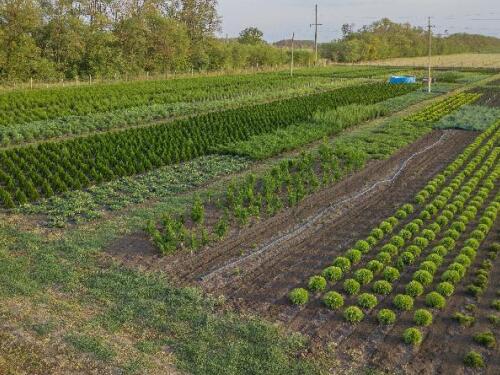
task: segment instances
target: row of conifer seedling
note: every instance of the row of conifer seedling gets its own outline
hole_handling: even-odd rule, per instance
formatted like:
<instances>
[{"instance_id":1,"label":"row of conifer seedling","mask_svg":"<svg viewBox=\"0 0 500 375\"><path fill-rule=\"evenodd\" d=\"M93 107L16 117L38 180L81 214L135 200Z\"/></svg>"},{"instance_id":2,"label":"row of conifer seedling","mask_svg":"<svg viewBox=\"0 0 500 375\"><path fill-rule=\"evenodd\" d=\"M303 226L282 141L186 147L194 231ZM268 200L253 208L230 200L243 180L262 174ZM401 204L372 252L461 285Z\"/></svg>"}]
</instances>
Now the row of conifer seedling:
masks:
<instances>
[{"instance_id":1,"label":"row of conifer seedling","mask_svg":"<svg viewBox=\"0 0 500 375\"><path fill-rule=\"evenodd\" d=\"M381 222L365 240L360 240L342 256L335 258L332 265L320 274L309 278L308 289L312 292L318 294L326 290L328 282L334 285L344 279L342 290L348 296L358 295L356 304L345 308L343 314L346 321L356 323L364 319L366 313L370 312L393 291L393 283L400 279L401 273L413 266L424 252L426 256L414 273L412 280L405 287L405 293L396 295L392 302L398 311L412 311L416 299L438 279L437 273L449 255L456 251L457 243L473 223L494 188L500 170L496 162L499 150L495 145L500 135L500 121L482 134L453 162L440 174L435 177L415 196L415 203L422 208L418 216L403 227L384 244L378 254L366 263L366 267L353 270L361 261L363 257L401 226L401 222L414 213L415 207L408 203L396 211L395 215ZM475 228L464 241L464 245L448 267L442 273L434 290L426 294L425 303L430 310L444 308L447 299L454 293L455 287L463 278L476 256L477 251L494 223L500 203L498 195L483 213ZM321 296L325 306L333 310L341 309L344 305L346 297L338 291L332 290ZM296 288L289 293L290 302L298 305L307 304L310 292L304 288ZM433 316L429 309L418 309L414 314L414 323L419 326L431 325ZM419 328L413 327L404 331L404 339L406 343L419 344L422 340L422 334ZM376 316L381 324L394 324L397 315L391 309L381 309ZM359 293L363 286L371 285L372 293ZM430 203L425 204L441 189L440 193ZM439 242L436 238L440 232L445 232ZM460 173L462 166L477 152ZM378 275L382 275L379 280L372 282ZM352 278L344 278L352 271ZM450 180L448 186L444 187L445 182ZM436 245L429 252L432 243Z\"/></svg>"}]
</instances>

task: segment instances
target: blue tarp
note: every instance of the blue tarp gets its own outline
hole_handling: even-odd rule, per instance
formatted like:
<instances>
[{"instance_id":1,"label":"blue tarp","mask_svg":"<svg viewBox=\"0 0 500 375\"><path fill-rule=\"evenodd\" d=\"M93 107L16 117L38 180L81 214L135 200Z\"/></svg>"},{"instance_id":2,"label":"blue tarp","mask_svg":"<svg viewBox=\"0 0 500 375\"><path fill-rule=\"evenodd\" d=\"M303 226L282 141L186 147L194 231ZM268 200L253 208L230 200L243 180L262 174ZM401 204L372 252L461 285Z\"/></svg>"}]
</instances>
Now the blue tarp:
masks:
<instances>
[{"instance_id":1,"label":"blue tarp","mask_svg":"<svg viewBox=\"0 0 500 375\"><path fill-rule=\"evenodd\" d=\"M389 80L389 83L394 84L411 84L416 83L416 77L412 76L391 76Z\"/></svg>"}]
</instances>

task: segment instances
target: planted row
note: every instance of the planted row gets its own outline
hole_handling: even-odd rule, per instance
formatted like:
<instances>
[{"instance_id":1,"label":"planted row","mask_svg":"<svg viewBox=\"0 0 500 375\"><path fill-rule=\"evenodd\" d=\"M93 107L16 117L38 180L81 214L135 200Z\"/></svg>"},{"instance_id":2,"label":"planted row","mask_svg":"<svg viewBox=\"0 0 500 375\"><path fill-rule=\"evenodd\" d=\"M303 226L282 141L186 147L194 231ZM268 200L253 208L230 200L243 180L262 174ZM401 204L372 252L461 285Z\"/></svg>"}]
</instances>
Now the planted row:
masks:
<instances>
[{"instance_id":1,"label":"planted row","mask_svg":"<svg viewBox=\"0 0 500 375\"><path fill-rule=\"evenodd\" d=\"M161 166L185 161L211 153L214 146L248 138L252 135L264 133L310 118L319 109L326 109L353 103L361 103L370 104L411 91L413 87L396 87L383 84L372 84L340 89L335 91L214 113L154 126L98 135L56 143L45 143L35 146L0 151L0 194L2 206L8 207L71 190L76 190L120 177L142 173Z\"/></svg>"},{"instance_id":2,"label":"planted row","mask_svg":"<svg viewBox=\"0 0 500 375\"><path fill-rule=\"evenodd\" d=\"M405 118L406 121L419 122L433 122L437 121L443 117L458 109L464 105L472 103L476 101L482 95L475 93L458 93L448 98L438 102L428 107L421 111L411 115Z\"/></svg>"}]
</instances>

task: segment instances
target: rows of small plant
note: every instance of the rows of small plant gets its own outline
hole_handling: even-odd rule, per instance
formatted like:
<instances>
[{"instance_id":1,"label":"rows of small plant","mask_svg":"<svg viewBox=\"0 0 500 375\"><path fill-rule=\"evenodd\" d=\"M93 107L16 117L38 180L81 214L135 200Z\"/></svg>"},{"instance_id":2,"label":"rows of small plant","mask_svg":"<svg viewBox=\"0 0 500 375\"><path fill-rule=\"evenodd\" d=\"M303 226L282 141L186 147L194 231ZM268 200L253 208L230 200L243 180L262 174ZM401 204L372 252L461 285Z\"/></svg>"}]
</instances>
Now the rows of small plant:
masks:
<instances>
[{"instance_id":1,"label":"rows of small plant","mask_svg":"<svg viewBox=\"0 0 500 375\"><path fill-rule=\"evenodd\" d=\"M308 84L312 79L297 77L293 79L275 73L265 74L225 76L221 77L210 77L155 81L131 82L88 86L57 88L34 90L20 90L0 94L0 126L4 125L17 124L50 119L54 119L66 116L79 116L148 105L187 102L198 102L208 100L221 100L230 98L242 93L256 92L262 89L281 89Z\"/></svg>"},{"instance_id":2,"label":"rows of small plant","mask_svg":"<svg viewBox=\"0 0 500 375\"><path fill-rule=\"evenodd\" d=\"M393 303L399 309L405 311L411 311L418 298L424 294L426 287L431 286L435 278L440 281L433 290L425 295L424 302L427 308L417 309L414 314L414 322L417 326L404 330L403 337L407 344L419 345L422 341L423 337L420 327L427 327L431 325L433 320L433 313L431 309L438 310L445 308L447 299L452 296L457 286L463 279L467 271L476 258L477 252L482 242L492 228L500 204L498 195L486 209L477 226L473 227L460 252L452 259L450 264L440 273L438 272L441 266L456 249L456 244L461 238L474 219L492 190L500 172L498 165L496 169L486 180L483 186L465 208L449 230L441 241L421 264L419 270L414 273L413 280L406 287L406 294L400 294L394 298ZM479 178L487 170L482 168L475 178Z\"/></svg>"},{"instance_id":3,"label":"rows of small plant","mask_svg":"<svg viewBox=\"0 0 500 375\"><path fill-rule=\"evenodd\" d=\"M465 170L455 177L447 187L443 189L440 195L420 213L420 217L415 219L404 227L398 234L389 239L387 243L382 242L388 235L397 229L401 221L414 212L414 205L406 204L396 211L394 215L383 221L371 231L370 235L364 240L358 241L352 248L347 250L344 255L336 258L331 266L325 269L321 275L311 277L309 281L309 290L316 292L325 288L328 280L334 283L339 282L348 272L353 271L352 267L360 262L365 254L367 254L378 245L383 245L380 252L375 259L370 260L367 264L367 268L356 271L358 277L346 280L344 287L353 292L359 291L361 285L370 282L373 278L373 273L381 271L392 259L402 246L414 237L421 231L422 236L416 238L417 246L425 244L432 236L432 229L437 230L436 226L422 230L424 220L430 220L436 213L436 207L442 208L453 192L458 188L465 178L466 171L476 167L493 147L500 134L498 130L500 124L496 124L482 134L464 150L462 154L443 171L428 183L425 188L416 195L415 202L423 206L438 190L452 174L459 170L467 160L481 145L487 137L492 137L477 153ZM292 303L301 304L306 303L309 297L307 289L299 288L289 293ZM406 254L398 263L413 259L418 252L416 248L410 247L411 254ZM397 274L392 268L387 269L388 274L392 273ZM445 219L439 218L441 223ZM378 283L378 287L385 283ZM363 281L361 284L357 278Z\"/></svg>"},{"instance_id":4,"label":"rows of small plant","mask_svg":"<svg viewBox=\"0 0 500 375\"><path fill-rule=\"evenodd\" d=\"M447 188L430 204L420 213L419 218L415 219L383 246L375 258L368 262L366 268L361 268L353 272L353 277L345 280L342 287L346 297L337 291L330 291L324 296L323 301L327 307L335 309L342 307L347 296L358 295L365 288L371 287L373 293L386 297L393 292L393 283L400 279L401 273L412 266L422 255L443 229L460 214L466 200L477 184L479 177L474 177L468 183L464 185L451 204L446 204L453 192L451 188ZM394 303L400 310L411 309L413 305L413 299L423 293L426 286L431 285L433 278L430 272L435 272L436 268L431 267L433 262L441 264L443 260L438 258L445 255L445 251L449 251L455 246L455 242L460 234L465 228L456 220L445 233L445 237L433 251L423 261L419 270L414 273L413 280L405 288L406 294L399 294L394 299ZM361 251L352 249L347 252L346 257L336 257L333 266L325 269L322 276L312 277L309 281L309 289L315 292L325 290L328 281L338 282L344 274L353 271L352 266L358 264L361 259ZM345 311L346 320L353 321L348 317L355 311L357 316L362 319L364 315L360 308L371 310L380 302L376 296L370 293L361 293L358 298L357 306L350 306ZM453 182L458 184L468 172L479 164L480 160L473 165L469 165L462 174L456 177ZM486 168L491 168L497 157L498 151L494 151L484 164ZM293 302L297 302L294 298L298 295L307 296L305 289L296 289L289 294ZM422 229L424 221L430 221L432 217L436 217L428 226ZM389 310L383 309L381 315L392 314ZM381 275L382 279L376 280L376 275ZM440 208L442 215L436 216ZM401 251L406 242L406 249ZM413 243L409 242L413 236Z\"/></svg>"},{"instance_id":5,"label":"rows of small plant","mask_svg":"<svg viewBox=\"0 0 500 375\"><path fill-rule=\"evenodd\" d=\"M180 102L161 104L151 104L77 116L65 116L52 119L0 126L0 147L3 147L68 136L80 136L91 133L103 132L115 129L123 129L171 120L175 118L183 118L209 112L218 111L272 101L284 100L288 98L332 90L343 87L358 85L362 83L358 80L338 81L312 80L312 82L293 83L284 88L280 85L260 88L257 92L251 91L228 93L232 97L225 99L211 99L200 102Z\"/></svg>"},{"instance_id":6,"label":"rows of small plant","mask_svg":"<svg viewBox=\"0 0 500 375\"><path fill-rule=\"evenodd\" d=\"M153 241L163 254L169 254L180 248L184 248L194 251L210 242L219 240L226 235L232 223L241 226L247 225L252 218L257 220L262 217L272 216L285 207L293 207L308 195L329 184L339 179L350 171L359 169L365 163L365 156L362 151L351 148L335 148L325 143L320 148L318 153L304 153L297 157L283 160L259 177L251 173L242 181L233 181L229 183L223 195L214 201L209 197L203 201L199 196L195 198L190 212L176 217L167 214L160 223L148 222L147 229ZM216 210L218 219L216 223L204 223L205 210L208 205Z\"/></svg>"},{"instance_id":7,"label":"rows of small plant","mask_svg":"<svg viewBox=\"0 0 500 375\"><path fill-rule=\"evenodd\" d=\"M458 93L446 99L440 101L428 107L421 111L411 115L405 118L405 120L415 122L435 122L447 115L455 111L464 105L473 103L482 95L475 93Z\"/></svg>"},{"instance_id":8,"label":"rows of small plant","mask_svg":"<svg viewBox=\"0 0 500 375\"><path fill-rule=\"evenodd\" d=\"M486 259L482 261L475 271L474 275L470 284L466 287L467 293L477 300L479 300L490 284L490 280L491 274L494 269L493 263L497 257L500 250L500 243L495 243L489 247ZM487 316L487 320L493 329L486 330L472 334L472 341L477 344L485 348L490 349L496 347L495 329L500 326L500 316L494 313ZM465 327L470 327L474 325L476 320L475 315L477 308L477 304L471 303L465 306L466 312L457 312L452 316L458 323ZM470 350L464 357L464 363L466 367L479 368L485 367L485 361L482 354L475 350ZM500 312L500 300L492 300L489 307Z\"/></svg>"},{"instance_id":9,"label":"rows of small plant","mask_svg":"<svg viewBox=\"0 0 500 375\"><path fill-rule=\"evenodd\" d=\"M311 118L320 108L324 110L354 103L370 104L414 90L414 87L398 87L382 84L371 84L338 89L334 91L213 113L153 126L103 134L61 142L50 142L37 145L0 151L0 204L7 208L70 190L79 190L85 187L121 177L145 172L166 165L188 160L211 153L215 146L248 138L253 135L267 132Z\"/></svg>"}]
</instances>

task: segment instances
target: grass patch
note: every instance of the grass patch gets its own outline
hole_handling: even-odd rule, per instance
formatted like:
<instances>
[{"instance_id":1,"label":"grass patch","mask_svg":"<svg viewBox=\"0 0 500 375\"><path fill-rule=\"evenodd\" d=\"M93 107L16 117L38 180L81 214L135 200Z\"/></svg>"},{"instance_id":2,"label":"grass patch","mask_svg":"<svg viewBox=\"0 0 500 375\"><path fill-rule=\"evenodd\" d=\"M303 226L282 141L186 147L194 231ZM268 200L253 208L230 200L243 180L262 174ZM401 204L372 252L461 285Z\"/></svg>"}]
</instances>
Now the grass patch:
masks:
<instances>
[{"instance_id":1,"label":"grass patch","mask_svg":"<svg viewBox=\"0 0 500 375\"><path fill-rule=\"evenodd\" d=\"M95 337L84 335L79 335L74 334L66 336L66 341L73 345L74 348L82 352L92 354L98 359L102 361L110 361L116 354L102 339Z\"/></svg>"},{"instance_id":2,"label":"grass patch","mask_svg":"<svg viewBox=\"0 0 500 375\"><path fill-rule=\"evenodd\" d=\"M500 108L489 107L478 105L465 105L457 111L446 116L436 123L434 127L437 129L458 129L476 131L483 131L489 127L493 123L500 118Z\"/></svg>"}]
</instances>

